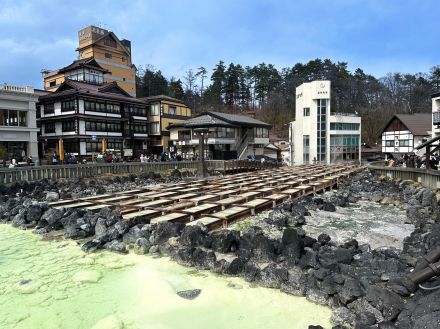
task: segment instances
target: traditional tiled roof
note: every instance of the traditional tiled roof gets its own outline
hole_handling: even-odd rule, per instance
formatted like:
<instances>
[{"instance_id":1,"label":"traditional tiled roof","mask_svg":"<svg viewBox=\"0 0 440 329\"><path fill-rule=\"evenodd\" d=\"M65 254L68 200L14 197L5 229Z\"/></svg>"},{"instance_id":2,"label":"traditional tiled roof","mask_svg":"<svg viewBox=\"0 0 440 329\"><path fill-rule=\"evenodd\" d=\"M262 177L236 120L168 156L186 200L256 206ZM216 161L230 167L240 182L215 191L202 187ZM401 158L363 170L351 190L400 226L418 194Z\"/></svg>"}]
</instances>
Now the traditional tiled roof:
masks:
<instances>
[{"instance_id":1,"label":"traditional tiled roof","mask_svg":"<svg viewBox=\"0 0 440 329\"><path fill-rule=\"evenodd\" d=\"M418 136L423 136L430 135L429 131L431 130L432 124L432 113L418 113L416 114L395 114L388 122L385 126L385 128L391 123L394 118L399 119L407 128L413 135Z\"/></svg>"},{"instance_id":2,"label":"traditional tiled roof","mask_svg":"<svg viewBox=\"0 0 440 329\"><path fill-rule=\"evenodd\" d=\"M183 127L192 128L215 127L256 127L271 128L271 125L255 119L246 116L209 111L200 114L192 118L186 120L178 124L173 124L169 127Z\"/></svg>"},{"instance_id":3,"label":"traditional tiled roof","mask_svg":"<svg viewBox=\"0 0 440 329\"><path fill-rule=\"evenodd\" d=\"M79 68L86 67L97 71L101 71L103 73L109 73L109 71L105 69L98 64L94 58L88 58L86 59L82 59L74 61L73 63L69 65L58 70L58 73L61 73L74 70Z\"/></svg>"},{"instance_id":4,"label":"traditional tiled roof","mask_svg":"<svg viewBox=\"0 0 440 329\"><path fill-rule=\"evenodd\" d=\"M43 95L38 100L42 101L63 98L70 96L76 95L76 94L84 96L96 97L106 99L117 101L140 104L145 105L145 102L129 95L129 94L119 87L116 82L108 83L102 85L98 85L66 79L56 91L47 95Z\"/></svg>"},{"instance_id":5,"label":"traditional tiled roof","mask_svg":"<svg viewBox=\"0 0 440 329\"><path fill-rule=\"evenodd\" d=\"M164 100L173 102L178 103L185 104L186 106L186 103L182 100L165 95L154 95L156 96L142 97L138 98L148 103L152 103L157 101L161 101Z\"/></svg>"},{"instance_id":6,"label":"traditional tiled roof","mask_svg":"<svg viewBox=\"0 0 440 329\"><path fill-rule=\"evenodd\" d=\"M209 112L205 112L207 113L217 117L231 123L238 125L245 125L262 127L271 128L271 125L253 118L251 117L241 115L225 113L210 111Z\"/></svg>"}]
</instances>

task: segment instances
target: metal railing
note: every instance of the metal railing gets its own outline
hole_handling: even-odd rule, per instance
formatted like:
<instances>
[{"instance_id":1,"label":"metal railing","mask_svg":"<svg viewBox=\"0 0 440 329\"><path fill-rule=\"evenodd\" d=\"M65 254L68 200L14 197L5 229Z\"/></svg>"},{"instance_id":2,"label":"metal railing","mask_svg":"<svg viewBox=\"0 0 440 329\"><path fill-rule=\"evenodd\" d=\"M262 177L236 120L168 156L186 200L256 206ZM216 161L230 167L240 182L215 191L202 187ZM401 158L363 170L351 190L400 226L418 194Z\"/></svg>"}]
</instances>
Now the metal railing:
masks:
<instances>
[{"instance_id":1,"label":"metal railing","mask_svg":"<svg viewBox=\"0 0 440 329\"><path fill-rule=\"evenodd\" d=\"M62 178L83 177L93 177L101 175L135 174L153 172L162 172L176 169L180 170L184 169L197 170L198 161L178 161L176 162L160 162L142 163L138 162L126 163L99 163L68 165L47 165L32 167L0 168L0 183L8 184L19 181L36 181L44 179L54 180ZM224 173L231 171L263 169L275 165L267 164L262 164L256 161L236 160L227 161L221 160L206 160L205 163L208 171L216 171Z\"/></svg>"}]
</instances>

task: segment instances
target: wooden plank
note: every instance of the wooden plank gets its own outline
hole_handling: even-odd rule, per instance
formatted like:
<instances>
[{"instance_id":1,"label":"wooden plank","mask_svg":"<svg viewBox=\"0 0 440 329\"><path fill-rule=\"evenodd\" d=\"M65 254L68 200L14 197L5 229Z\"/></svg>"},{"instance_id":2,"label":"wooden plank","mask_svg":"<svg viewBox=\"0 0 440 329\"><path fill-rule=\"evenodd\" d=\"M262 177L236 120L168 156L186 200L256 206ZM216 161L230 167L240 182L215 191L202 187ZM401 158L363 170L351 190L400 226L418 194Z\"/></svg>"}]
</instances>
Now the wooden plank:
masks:
<instances>
[{"instance_id":1,"label":"wooden plank","mask_svg":"<svg viewBox=\"0 0 440 329\"><path fill-rule=\"evenodd\" d=\"M136 219L141 219L139 218L146 219L151 218L151 217L160 215L161 213L160 211L148 209L146 210L136 211L124 214L123 214L122 218L125 220L130 221Z\"/></svg>"},{"instance_id":2,"label":"wooden plank","mask_svg":"<svg viewBox=\"0 0 440 329\"><path fill-rule=\"evenodd\" d=\"M249 208L251 211L251 215L255 215L256 211L258 210L267 209L272 207L272 202L271 200L263 199L258 198L247 202L241 205L243 207Z\"/></svg>"},{"instance_id":3,"label":"wooden plank","mask_svg":"<svg viewBox=\"0 0 440 329\"><path fill-rule=\"evenodd\" d=\"M92 205L94 204L90 202L76 202L71 204L59 206L53 207L57 209L66 208L79 208Z\"/></svg>"},{"instance_id":4,"label":"wooden plank","mask_svg":"<svg viewBox=\"0 0 440 329\"><path fill-rule=\"evenodd\" d=\"M201 202L207 201L211 201L218 200L220 197L218 195L208 194L207 195L203 195L193 198L189 199L189 201L191 201L195 203L195 205L197 205Z\"/></svg>"},{"instance_id":5,"label":"wooden plank","mask_svg":"<svg viewBox=\"0 0 440 329\"><path fill-rule=\"evenodd\" d=\"M241 196L243 195L239 195L237 196L229 197L218 201L212 202L219 205L221 205L222 209L224 210L226 206L227 206L238 203L246 199L246 197Z\"/></svg>"},{"instance_id":6,"label":"wooden plank","mask_svg":"<svg viewBox=\"0 0 440 329\"><path fill-rule=\"evenodd\" d=\"M162 206L167 205L174 202L174 200L166 199L158 199L160 200L156 200L145 202L140 201L139 203L135 204L131 204L129 205L135 207L140 208L151 208L158 207Z\"/></svg>"},{"instance_id":7,"label":"wooden plank","mask_svg":"<svg viewBox=\"0 0 440 329\"><path fill-rule=\"evenodd\" d=\"M89 206L83 207L86 209L91 211L95 211L99 210L103 208L109 207L110 208L114 208L114 205L108 204L98 204L96 205Z\"/></svg>"},{"instance_id":8,"label":"wooden plank","mask_svg":"<svg viewBox=\"0 0 440 329\"><path fill-rule=\"evenodd\" d=\"M229 208L216 213L211 215L211 216L223 219L224 220L228 220L245 214L249 212L249 209L245 207L235 206L230 208Z\"/></svg>"},{"instance_id":9,"label":"wooden plank","mask_svg":"<svg viewBox=\"0 0 440 329\"><path fill-rule=\"evenodd\" d=\"M174 196L169 198L175 200L180 200L189 199L195 197L199 196L198 195L197 193L187 193L178 195Z\"/></svg>"},{"instance_id":10,"label":"wooden plank","mask_svg":"<svg viewBox=\"0 0 440 329\"><path fill-rule=\"evenodd\" d=\"M188 214L178 213L171 213L157 217L151 219L150 222L152 224L156 224L162 222L166 222L183 221L189 218L189 216Z\"/></svg>"},{"instance_id":11,"label":"wooden plank","mask_svg":"<svg viewBox=\"0 0 440 329\"><path fill-rule=\"evenodd\" d=\"M157 208L157 209L161 210L164 215L167 212L182 209L193 206L193 202L189 201L181 201L165 207Z\"/></svg>"},{"instance_id":12,"label":"wooden plank","mask_svg":"<svg viewBox=\"0 0 440 329\"><path fill-rule=\"evenodd\" d=\"M223 197L238 193L238 190L228 190L224 191L211 191L211 194L214 194L220 196L220 198L224 198Z\"/></svg>"},{"instance_id":13,"label":"wooden plank","mask_svg":"<svg viewBox=\"0 0 440 329\"><path fill-rule=\"evenodd\" d=\"M188 225L196 225L200 223L204 225L209 229L211 230L212 229L216 226L221 226L222 221L220 218L204 216L205 217L201 217L188 223L185 224Z\"/></svg>"},{"instance_id":14,"label":"wooden plank","mask_svg":"<svg viewBox=\"0 0 440 329\"><path fill-rule=\"evenodd\" d=\"M191 221L203 213L208 213L216 210L220 208L221 206L217 204L207 203L196 206L184 209L179 212L185 213L190 215L190 219Z\"/></svg>"},{"instance_id":15,"label":"wooden plank","mask_svg":"<svg viewBox=\"0 0 440 329\"><path fill-rule=\"evenodd\" d=\"M174 196L178 194L179 193L175 191L173 192L169 192L157 193L149 195L144 195L143 197L147 199L154 200L159 199L165 197L169 197Z\"/></svg>"}]
</instances>

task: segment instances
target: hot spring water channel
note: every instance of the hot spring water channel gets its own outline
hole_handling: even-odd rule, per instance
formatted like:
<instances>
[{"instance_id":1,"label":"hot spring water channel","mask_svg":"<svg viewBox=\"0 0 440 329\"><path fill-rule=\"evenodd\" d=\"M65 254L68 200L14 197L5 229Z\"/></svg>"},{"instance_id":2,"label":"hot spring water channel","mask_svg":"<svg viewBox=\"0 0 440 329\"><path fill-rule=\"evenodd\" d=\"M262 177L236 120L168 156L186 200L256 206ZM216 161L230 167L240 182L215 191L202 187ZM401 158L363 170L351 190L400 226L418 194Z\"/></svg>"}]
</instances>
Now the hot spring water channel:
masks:
<instances>
[{"instance_id":1,"label":"hot spring water channel","mask_svg":"<svg viewBox=\"0 0 440 329\"><path fill-rule=\"evenodd\" d=\"M43 241L28 231L21 231L8 225L0 225L0 329L63 329L67 328L84 329L119 329L210 328L253 329L257 328L298 329L307 328L309 324L318 324L330 329L331 309L309 302L304 298L291 296L272 289L253 287L242 279L218 276L206 271L200 271L180 266L166 258L154 259L150 256L122 255L106 252L86 254L72 241ZM369 243L372 247L393 246L400 249L404 237L410 234L414 227L405 223L405 212L395 207L367 201L361 201L346 208L338 208L336 212L311 211L311 216L306 217L307 224L303 227L308 234L315 237L324 232L330 235L334 241L341 243L354 237L361 243ZM176 292L191 289L201 289L200 295L192 300L182 298Z\"/></svg>"},{"instance_id":2,"label":"hot spring water channel","mask_svg":"<svg viewBox=\"0 0 440 329\"><path fill-rule=\"evenodd\" d=\"M120 255L108 252L86 254L72 241L43 241L28 231L21 231L8 225L0 225L0 329L63 329L67 328L84 329L146 328L151 329L243 328L271 328L306 328L310 324L319 324L327 328L331 327L329 321L332 310L307 301L303 298L291 296L272 289L252 287L242 279L217 276L208 272L182 267L165 258L155 259L148 256ZM175 292L189 289L201 289L200 295L192 300L182 298Z\"/></svg>"}]
</instances>

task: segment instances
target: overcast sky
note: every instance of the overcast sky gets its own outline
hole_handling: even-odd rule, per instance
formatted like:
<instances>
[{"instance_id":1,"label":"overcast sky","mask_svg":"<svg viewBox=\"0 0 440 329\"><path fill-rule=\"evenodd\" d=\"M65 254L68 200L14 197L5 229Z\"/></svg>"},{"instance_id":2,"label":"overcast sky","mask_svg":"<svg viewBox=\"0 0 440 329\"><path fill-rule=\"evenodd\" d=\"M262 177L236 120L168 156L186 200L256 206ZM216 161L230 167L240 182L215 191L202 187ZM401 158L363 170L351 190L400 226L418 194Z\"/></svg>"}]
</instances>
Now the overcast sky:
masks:
<instances>
[{"instance_id":1,"label":"overcast sky","mask_svg":"<svg viewBox=\"0 0 440 329\"><path fill-rule=\"evenodd\" d=\"M348 62L350 70L360 67L367 73L380 77L389 72L428 72L432 66L440 64L438 41L439 30L438 11L438 1L432 0L268 0L190 0L100 1L0 0L0 82L42 87L40 69L56 69L69 64L76 59L77 31L89 25L99 25L114 32L118 37L131 40L133 61L137 66L149 64L162 71L166 77L182 77L185 71L204 66L210 71L219 60L247 65L253 65L263 62L275 64L277 68L290 67L298 62L305 62L317 58Z\"/></svg>"}]
</instances>

